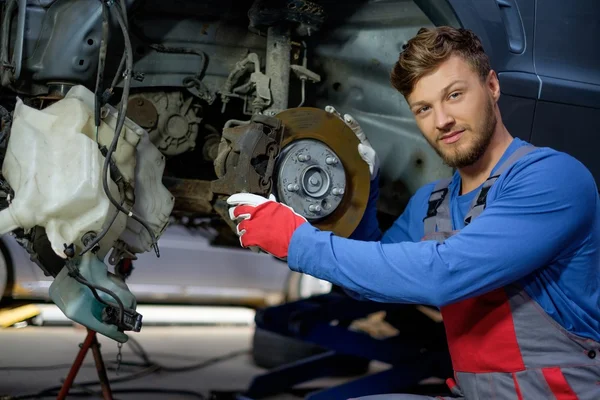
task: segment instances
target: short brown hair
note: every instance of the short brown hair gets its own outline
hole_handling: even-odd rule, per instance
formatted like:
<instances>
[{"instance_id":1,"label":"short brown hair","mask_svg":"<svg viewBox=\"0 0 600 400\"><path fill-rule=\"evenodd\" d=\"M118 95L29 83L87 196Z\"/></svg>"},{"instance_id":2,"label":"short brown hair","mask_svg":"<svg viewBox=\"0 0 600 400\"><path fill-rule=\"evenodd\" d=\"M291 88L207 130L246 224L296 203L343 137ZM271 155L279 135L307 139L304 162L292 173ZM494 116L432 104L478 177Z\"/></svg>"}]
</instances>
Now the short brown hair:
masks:
<instances>
[{"instance_id":1,"label":"short brown hair","mask_svg":"<svg viewBox=\"0 0 600 400\"><path fill-rule=\"evenodd\" d=\"M490 72L490 63L479 38L472 31L462 28L455 28L447 26L433 28L421 28L415 36L407 42L399 56L399 60L395 64L391 73L391 85L406 97L412 92L417 81L422 77L432 72L442 63L454 55L460 55L478 73L483 81Z\"/></svg>"}]
</instances>

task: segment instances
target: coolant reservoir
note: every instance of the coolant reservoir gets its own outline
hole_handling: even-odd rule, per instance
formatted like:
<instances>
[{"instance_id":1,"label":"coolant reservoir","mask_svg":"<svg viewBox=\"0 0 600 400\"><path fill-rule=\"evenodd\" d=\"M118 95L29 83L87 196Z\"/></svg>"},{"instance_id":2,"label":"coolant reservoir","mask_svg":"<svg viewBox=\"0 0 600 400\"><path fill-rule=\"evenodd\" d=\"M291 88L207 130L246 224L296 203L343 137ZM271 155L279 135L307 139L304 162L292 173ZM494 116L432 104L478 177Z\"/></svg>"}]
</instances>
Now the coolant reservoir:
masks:
<instances>
[{"instance_id":1,"label":"coolant reservoir","mask_svg":"<svg viewBox=\"0 0 600 400\"><path fill-rule=\"evenodd\" d=\"M96 142L81 131L89 124L89 110L82 101L74 98L61 100L62 105L49 112L28 107L19 98L15 109L9 143L1 172L16 194L9 207L0 213L0 235L19 227L30 229L37 225L45 228L53 250L65 259L64 245L75 244L78 249L82 249L81 237L88 232L100 232L115 211L104 191L102 183L102 169L104 159L99 150ZM114 233L104 240L112 240L122 232L126 223L126 215L120 213L112 228ZM119 202L122 197L113 181L108 179L110 191ZM61 112L55 113L59 107Z\"/></svg>"}]
</instances>

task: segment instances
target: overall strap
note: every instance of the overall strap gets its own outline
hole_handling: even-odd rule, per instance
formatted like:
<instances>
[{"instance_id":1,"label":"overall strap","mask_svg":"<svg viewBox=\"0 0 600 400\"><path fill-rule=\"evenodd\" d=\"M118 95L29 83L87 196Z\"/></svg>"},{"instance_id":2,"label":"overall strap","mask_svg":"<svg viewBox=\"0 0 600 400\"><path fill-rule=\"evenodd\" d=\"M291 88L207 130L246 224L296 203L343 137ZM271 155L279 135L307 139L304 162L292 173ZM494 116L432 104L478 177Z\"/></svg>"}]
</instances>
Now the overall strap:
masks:
<instances>
[{"instance_id":1,"label":"overall strap","mask_svg":"<svg viewBox=\"0 0 600 400\"><path fill-rule=\"evenodd\" d=\"M477 217L485 210L487 195L490 189L500 176L503 173L517 161L527 154L536 149L536 146L528 145L519 148L501 164L497 171L484 182L480 191L473 201L471 208L464 221L467 226L473 219Z\"/></svg>"},{"instance_id":2,"label":"overall strap","mask_svg":"<svg viewBox=\"0 0 600 400\"><path fill-rule=\"evenodd\" d=\"M450 215L450 208L448 192L448 188L452 180L450 177L439 181L435 186L428 200L428 208L426 217L423 219L424 223L424 234L427 235L431 234L437 231L448 232L452 230L452 225Z\"/></svg>"}]
</instances>

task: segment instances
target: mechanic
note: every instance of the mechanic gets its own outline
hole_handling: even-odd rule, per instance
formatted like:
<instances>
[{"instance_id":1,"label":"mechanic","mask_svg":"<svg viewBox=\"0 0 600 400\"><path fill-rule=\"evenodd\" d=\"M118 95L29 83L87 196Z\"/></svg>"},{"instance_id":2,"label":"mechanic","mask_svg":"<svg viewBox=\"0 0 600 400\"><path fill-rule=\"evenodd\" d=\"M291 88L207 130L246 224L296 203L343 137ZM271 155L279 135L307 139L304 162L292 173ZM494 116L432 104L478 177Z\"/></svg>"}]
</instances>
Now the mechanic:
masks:
<instances>
[{"instance_id":1,"label":"mechanic","mask_svg":"<svg viewBox=\"0 0 600 400\"><path fill-rule=\"evenodd\" d=\"M379 174L378 159L355 120L346 114L344 120L362 140L358 150L372 172L371 195L363 220L350 238L342 238L317 229L286 206L273 200L247 194L237 194L229 198L232 218L239 220L238 230L242 246L256 246L288 262L290 269L338 284L354 296L373 301L424 304L440 307L455 373L449 384L454 394L465 399L600 399L600 211L598 191L591 173L575 158L549 148L538 148L510 135L501 118L498 104L500 84L479 39L470 30L440 27L422 30L406 44L391 74L391 84L404 96L424 136L446 164L457 169L452 178L428 184L417 191L402 214L387 232L381 233L375 216ZM379 395L366 398L391 399L427 398L413 395Z\"/></svg>"}]
</instances>

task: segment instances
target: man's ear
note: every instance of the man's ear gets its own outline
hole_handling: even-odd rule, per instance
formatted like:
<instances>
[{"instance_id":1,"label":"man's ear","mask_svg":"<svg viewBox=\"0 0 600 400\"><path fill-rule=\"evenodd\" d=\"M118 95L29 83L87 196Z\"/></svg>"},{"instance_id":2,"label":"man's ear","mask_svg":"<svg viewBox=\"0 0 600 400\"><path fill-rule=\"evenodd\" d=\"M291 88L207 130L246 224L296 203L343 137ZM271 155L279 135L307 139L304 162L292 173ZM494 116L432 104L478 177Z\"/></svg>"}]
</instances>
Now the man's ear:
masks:
<instances>
[{"instance_id":1,"label":"man's ear","mask_svg":"<svg viewBox=\"0 0 600 400\"><path fill-rule=\"evenodd\" d=\"M490 70L487 77L486 82L486 86L495 102L497 102L500 96L500 86L498 78L496 73L494 70Z\"/></svg>"}]
</instances>

